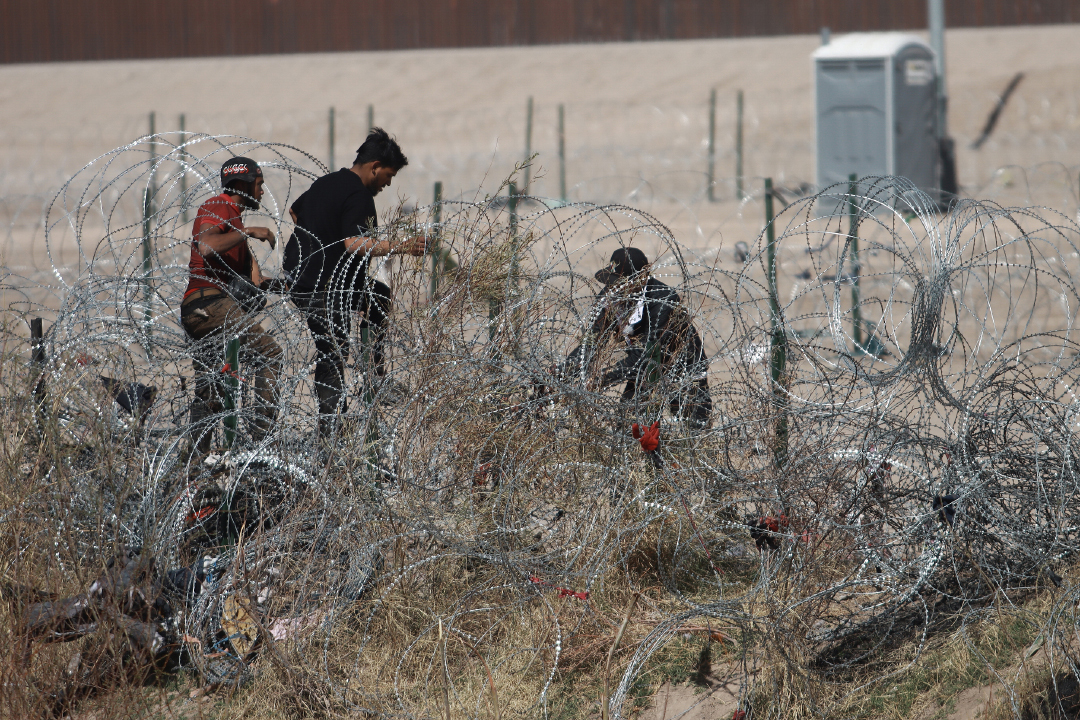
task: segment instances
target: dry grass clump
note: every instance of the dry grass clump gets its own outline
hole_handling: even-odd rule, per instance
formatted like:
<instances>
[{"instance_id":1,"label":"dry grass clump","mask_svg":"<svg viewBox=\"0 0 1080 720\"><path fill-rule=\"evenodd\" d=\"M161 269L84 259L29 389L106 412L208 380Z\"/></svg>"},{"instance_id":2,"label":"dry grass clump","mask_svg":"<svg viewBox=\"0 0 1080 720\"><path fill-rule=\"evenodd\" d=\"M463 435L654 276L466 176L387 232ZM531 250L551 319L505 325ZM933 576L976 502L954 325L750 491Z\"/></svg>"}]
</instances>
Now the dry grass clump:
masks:
<instances>
[{"instance_id":1,"label":"dry grass clump","mask_svg":"<svg viewBox=\"0 0 1080 720\"><path fill-rule=\"evenodd\" d=\"M967 311L978 304L953 276L982 278L1001 267L998 246L967 241L1013 216L987 205L955 208L949 220L964 226L931 239L945 248L926 266L915 223L863 212L865 320L878 307L876 332L883 346L870 355L847 342L848 242L806 198L786 239L810 247L811 281L780 308L775 293L751 262L735 272L721 272L688 254L660 224L627 207L531 207L511 217L507 201L444 205L398 216L385 230L395 241L422 230L436 235L458 265L439 259L435 284L424 262L410 260L374 268L392 285L396 310L388 333L389 378L368 372L371 341L356 323L350 336L349 407L332 442L317 440L308 332L288 300L271 302L261 320L284 347L285 385L269 438L256 443L250 433L250 369L230 375L239 440L208 459L191 454L187 422L191 350L166 299L179 295L182 274L152 256L148 280L130 263L145 236L117 233L62 297L48 330L45 357L31 364L21 328L1 327L0 572L5 583L1 666L14 715L109 714L112 717L185 711L175 697L197 688L221 706L191 705L219 717L626 717L641 711L664 681L693 682L703 697L731 676L731 707L756 718L908 717L972 684L990 682L1042 633L1049 648L1068 658L1077 589L1065 561L1078 550L1075 437L1068 382L1078 371L1059 328L1032 329L1033 355L1002 336L992 358L964 344L988 335ZM591 278L614 247L632 242L648 246L655 268L692 309L711 358L712 427L699 427L672 415L671 394L697 380L667 367L659 378L639 376L636 395L598 381L627 348L621 334L596 352L596 366L569 373L564 362L596 317L598 287ZM95 611L100 626L68 643L45 644L26 608L91 590L122 549L159 562L145 584L128 583ZM907 201L924 227L936 227L930 207L898 179L867 182L864 200L884 209ZM98 375L158 388L144 416L125 415ZM153 662L132 663L139 655L130 612L158 630ZM75 656L108 658L116 672L65 677ZM1036 300L1017 289L1009 311L1051 323ZM150 225L156 240L177 229L178 207L166 208ZM631 425L660 422L656 451L637 443ZM77 228L94 201L50 210ZM1011 269L1070 285L1050 264ZM1059 229L1046 222L1023 242L1044 243ZM617 296L610 300L630 317L639 298ZM165 593L165 579L180 572L185 587ZM1042 707L1036 679L1026 691L1032 708ZM87 187L111 187L104 169ZM783 343L791 347L782 372L778 364ZM56 700L69 687L79 702Z\"/></svg>"}]
</instances>

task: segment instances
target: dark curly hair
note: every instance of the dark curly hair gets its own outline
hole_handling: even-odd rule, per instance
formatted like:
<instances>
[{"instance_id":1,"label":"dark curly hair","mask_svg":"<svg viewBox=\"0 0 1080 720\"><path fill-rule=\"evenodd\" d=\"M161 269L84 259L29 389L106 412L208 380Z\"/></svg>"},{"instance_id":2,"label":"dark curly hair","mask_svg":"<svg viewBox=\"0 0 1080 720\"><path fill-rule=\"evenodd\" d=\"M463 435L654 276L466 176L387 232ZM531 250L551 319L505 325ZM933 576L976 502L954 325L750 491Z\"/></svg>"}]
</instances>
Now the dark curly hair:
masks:
<instances>
[{"instance_id":1,"label":"dark curly hair","mask_svg":"<svg viewBox=\"0 0 1080 720\"><path fill-rule=\"evenodd\" d=\"M408 165L408 160L395 140L384 129L377 127L372 127L369 132L364 142L358 149L354 164L359 165L374 161L378 162L395 170L399 170Z\"/></svg>"}]
</instances>

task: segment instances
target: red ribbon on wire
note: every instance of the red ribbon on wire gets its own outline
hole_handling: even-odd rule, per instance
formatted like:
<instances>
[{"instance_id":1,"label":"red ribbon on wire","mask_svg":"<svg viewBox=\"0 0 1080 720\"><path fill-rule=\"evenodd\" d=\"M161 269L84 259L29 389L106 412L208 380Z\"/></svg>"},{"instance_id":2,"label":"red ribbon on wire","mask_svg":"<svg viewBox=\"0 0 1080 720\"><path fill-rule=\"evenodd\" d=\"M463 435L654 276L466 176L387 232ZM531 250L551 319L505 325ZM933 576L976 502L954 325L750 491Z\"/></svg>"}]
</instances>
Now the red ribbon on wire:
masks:
<instances>
[{"instance_id":1,"label":"red ribbon on wire","mask_svg":"<svg viewBox=\"0 0 1080 720\"><path fill-rule=\"evenodd\" d=\"M193 523L197 521L202 520L213 513L217 508L213 506L206 506L189 514L186 519L188 523Z\"/></svg>"},{"instance_id":2,"label":"red ribbon on wire","mask_svg":"<svg viewBox=\"0 0 1080 720\"><path fill-rule=\"evenodd\" d=\"M573 597L583 601L589 598L589 591L575 591L568 588L553 585L546 582L534 575L530 575L530 581L541 586L549 587L557 591L560 597Z\"/></svg>"},{"instance_id":3,"label":"red ribbon on wire","mask_svg":"<svg viewBox=\"0 0 1080 720\"><path fill-rule=\"evenodd\" d=\"M233 370L230 363L225 363L221 370L221 373L227 375L236 379L241 382L244 382L243 378L239 375L237 370Z\"/></svg>"}]
</instances>

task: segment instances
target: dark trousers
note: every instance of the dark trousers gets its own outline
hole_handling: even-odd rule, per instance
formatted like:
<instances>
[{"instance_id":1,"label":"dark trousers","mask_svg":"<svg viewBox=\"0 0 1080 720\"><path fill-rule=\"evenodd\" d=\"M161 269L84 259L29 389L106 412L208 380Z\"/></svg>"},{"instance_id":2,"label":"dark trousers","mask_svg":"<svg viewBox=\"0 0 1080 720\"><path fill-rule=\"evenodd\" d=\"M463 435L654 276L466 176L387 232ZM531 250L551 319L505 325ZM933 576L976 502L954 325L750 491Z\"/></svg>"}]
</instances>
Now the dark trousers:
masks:
<instances>
[{"instance_id":1,"label":"dark trousers","mask_svg":"<svg viewBox=\"0 0 1080 720\"><path fill-rule=\"evenodd\" d=\"M389 286L374 280L365 291L356 293L316 292L294 291L290 297L303 314L314 340L317 353L314 380L319 409L319 434L326 437L332 434L336 415L348 411L344 393L345 381L345 368L349 353L349 337L351 330L351 315L353 311L365 313L360 327L370 329L371 366L374 376L379 377L385 374L384 342L392 300Z\"/></svg>"},{"instance_id":2,"label":"dark trousers","mask_svg":"<svg viewBox=\"0 0 1080 720\"><path fill-rule=\"evenodd\" d=\"M202 453L210 452L214 425L207 423L224 409L222 372L225 361L225 344L235 336L239 339L241 364L244 377L253 379L256 416L250 425L253 439L260 440L269 432L276 417L279 379L282 369L282 350L268 333L230 297L221 295L193 300L181 305L181 323L193 345L193 366L195 374L195 401L191 404L190 421L195 438L194 446ZM231 372L238 372L240 368L232 368Z\"/></svg>"},{"instance_id":3,"label":"dark trousers","mask_svg":"<svg viewBox=\"0 0 1080 720\"><path fill-rule=\"evenodd\" d=\"M679 363L678 370L682 370L684 378L678 387L669 396L670 410L673 416L701 426L708 424L712 408L711 397L708 388L707 380L703 377L704 369L696 367L705 363ZM601 385L605 387L622 382L626 382L621 398L622 401L628 403L634 400L640 387L648 387L653 381L653 376L664 367L655 368L655 361L649 359L641 349L631 348L623 358L602 376Z\"/></svg>"},{"instance_id":4,"label":"dark trousers","mask_svg":"<svg viewBox=\"0 0 1080 720\"><path fill-rule=\"evenodd\" d=\"M627 348L625 357L603 372L599 384L604 388L620 383L625 383L621 399L625 403L631 403L642 389L652 386L663 377L668 382L673 380L679 383L669 394L669 404L672 415L702 427L707 425L713 407L705 376L708 366L701 339L694 327L687 322L675 332L661 333L656 347L650 353L640 346ZM580 365L587 350L579 345L568 356L566 367L572 368Z\"/></svg>"}]
</instances>

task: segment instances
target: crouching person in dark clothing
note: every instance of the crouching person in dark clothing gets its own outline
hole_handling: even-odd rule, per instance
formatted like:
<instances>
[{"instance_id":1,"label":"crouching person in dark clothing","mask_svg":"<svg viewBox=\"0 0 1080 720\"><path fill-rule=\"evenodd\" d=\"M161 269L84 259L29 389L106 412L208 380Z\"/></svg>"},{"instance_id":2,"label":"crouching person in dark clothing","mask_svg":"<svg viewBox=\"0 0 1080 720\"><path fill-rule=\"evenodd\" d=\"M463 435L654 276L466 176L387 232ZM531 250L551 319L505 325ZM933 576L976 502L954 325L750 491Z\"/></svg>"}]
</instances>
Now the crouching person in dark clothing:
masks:
<instances>
[{"instance_id":1,"label":"crouching person in dark clothing","mask_svg":"<svg viewBox=\"0 0 1080 720\"><path fill-rule=\"evenodd\" d=\"M290 211L297 228L285 247L283 267L291 286L291 298L304 315L314 339L317 352L314 380L318 400L320 437L332 436L336 415L347 410L344 393L352 312L363 312L361 328L370 330L371 370L376 380L386 373L383 343L392 302L390 288L369 275L369 258L394 254L423 255L426 251L426 237L415 237L393 248L388 240L376 237L378 225L374 198L409 163L395 140L380 128L373 128L359 149L353 165L319 178L296 200Z\"/></svg>"},{"instance_id":2,"label":"crouching person in dark clothing","mask_svg":"<svg viewBox=\"0 0 1080 720\"><path fill-rule=\"evenodd\" d=\"M701 339L675 290L649 275L650 265L644 253L636 248L620 248L613 253L608 265L594 275L605 286L598 297L598 314L583 344L572 350L564 366L564 372L580 374L588 381L596 382L594 375L599 353L608 340L615 338L626 355L598 377L600 389L624 382L623 402L633 401L639 392L661 383L670 387L670 409L673 415L701 427L708 425L712 404L706 378L708 366Z\"/></svg>"},{"instance_id":3,"label":"crouching person in dark clothing","mask_svg":"<svg viewBox=\"0 0 1080 720\"><path fill-rule=\"evenodd\" d=\"M278 386L282 365L282 349L254 318L254 313L264 304L258 291L264 280L257 262L248 245L249 237L275 246L275 234L267 227L245 227L241 218L244 210L257 208L263 193L263 174L256 163L246 158L232 158L221 167L222 193L206 201L199 209L194 224L189 268L190 276L181 307L181 323L189 339L194 341L195 400L190 409L191 432L195 433L194 448L203 455L211 450L214 427L206 421L225 409L223 373L237 373L238 368L225 368L226 344L234 338L238 338L243 376L254 379L255 417L250 425L252 441L261 441L269 432L276 417Z\"/></svg>"}]
</instances>

